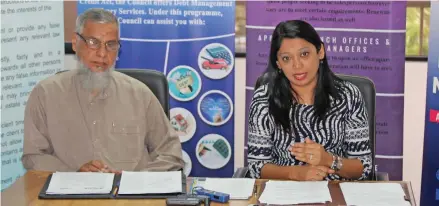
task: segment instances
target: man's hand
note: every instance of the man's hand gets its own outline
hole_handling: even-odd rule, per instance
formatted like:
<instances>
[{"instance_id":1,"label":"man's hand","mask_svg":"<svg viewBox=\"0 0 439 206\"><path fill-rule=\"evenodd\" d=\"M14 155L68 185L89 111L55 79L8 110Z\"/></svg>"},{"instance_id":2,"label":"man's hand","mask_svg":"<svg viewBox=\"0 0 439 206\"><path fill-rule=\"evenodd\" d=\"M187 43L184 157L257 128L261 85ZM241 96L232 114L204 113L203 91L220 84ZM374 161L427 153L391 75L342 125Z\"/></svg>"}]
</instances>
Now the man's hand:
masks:
<instances>
[{"instance_id":1,"label":"man's hand","mask_svg":"<svg viewBox=\"0 0 439 206\"><path fill-rule=\"evenodd\" d=\"M116 173L118 174L122 172L115 170L111 169L105 164L102 161L98 160L93 160L81 166L81 168L77 171L82 172L97 172L112 173Z\"/></svg>"}]
</instances>

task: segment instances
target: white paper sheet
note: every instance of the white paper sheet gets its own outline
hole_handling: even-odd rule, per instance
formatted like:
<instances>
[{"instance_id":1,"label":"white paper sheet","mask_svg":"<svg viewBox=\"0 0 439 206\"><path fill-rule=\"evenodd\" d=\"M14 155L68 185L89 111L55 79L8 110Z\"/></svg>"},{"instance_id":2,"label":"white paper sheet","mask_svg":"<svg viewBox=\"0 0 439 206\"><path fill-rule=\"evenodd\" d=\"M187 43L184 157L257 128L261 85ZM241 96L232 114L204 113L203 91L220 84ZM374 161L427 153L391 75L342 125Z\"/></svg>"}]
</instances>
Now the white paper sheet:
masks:
<instances>
[{"instance_id":1,"label":"white paper sheet","mask_svg":"<svg viewBox=\"0 0 439 206\"><path fill-rule=\"evenodd\" d=\"M372 206L374 205L379 206L410 205L410 203L404 199L405 194L402 187L399 183L341 183L340 186L344 196L345 200L348 205L365 206Z\"/></svg>"},{"instance_id":2,"label":"white paper sheet","mask_svg":"<svg viewBox=\"0 0 439 206\"><path fill-rule=\"evenodd\" d=\"M106 173L84 172L55 172L53 174L47 190L46 189L46 194L109 194L113 187L114 173Z\"/></svg>"},{"instance_id":3,"label":"white paper sheet","mask_svg":"<svg viewBox=\"0 0 439 206\"><path fill-rule=\"evenodd\" d=\"M119 194L161 194L182 192L182 175L181 171L157 172L129 172L123 171L122 174L119 189Z\"/></svg>"},{"instance_id":4,"label":"white paper sheet","mask_svg":"<svg viewBox=\"0 0 439 206\"><path fill-rule=\"evenodd\" d=\"M328 201L332 203L332 199L328 187L328 182L326 181L305 182L289 181L268 181L265 186L264 190L259 199L260 203L271 204L280 204L278 205L287 204L316 203L324 203Z\"/></svg>"},{"instance_id":5,"label":"white paper sheet","mask_svg":"<svg viewBox=\"0 0 439 206\"><path fill-rule=\"evenodd\" d=\"M230 195L230 199L247 199L253 195L253 191L254 187L255 179L245 178L207 178L203 186L206 189L215 191L225 193Z\"/></svg>"}]
</instances>

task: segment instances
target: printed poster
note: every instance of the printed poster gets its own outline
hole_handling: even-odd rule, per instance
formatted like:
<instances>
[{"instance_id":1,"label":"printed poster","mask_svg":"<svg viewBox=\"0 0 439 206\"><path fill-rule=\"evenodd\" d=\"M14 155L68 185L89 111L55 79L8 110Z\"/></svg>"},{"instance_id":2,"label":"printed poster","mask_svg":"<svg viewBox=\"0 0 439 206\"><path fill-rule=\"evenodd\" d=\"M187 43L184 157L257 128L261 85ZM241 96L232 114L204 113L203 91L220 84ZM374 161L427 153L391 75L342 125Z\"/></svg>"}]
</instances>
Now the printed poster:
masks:
<instances>
[{"instance_id":1,"label":"printed poster","mask_svg":"<svg viewBox=\"0 0 439 206\"><path fill-rule=\"evenodd\" d=\"M63 2L61 1L28 2L16 1L2 2L1 1L1 8L1 107L1 190L6 189L11 185L19 178L26 173L21 161L23 150L24 122L24 112L30 92L38 82L64 69L64 33Z\"/></svg>"},{"instance_id":2,"label":"printed poster","mask_svg":"<svg viewBox=\"0 0 439 206\"><path fill-rule=\"evenodd\" d=\"M184 171L187 176L222 177L229 177L233 175L234 169L234 161L232 148L234 148L234 115L233 111L234 91L234 80L235 8L235 1L132 1L118 0L96 4L85 1L78 1L78 14L89 8L97 7L104 8L114 13L120 22L122 46L116 66L117 69L131 68L150 69L162 72L168 78L170 101L170 122L179 136L183 149L183 157L186 163Z\"/></svg>"},{"instance_id":3,"label":"printed poster","mask_svg":"<svg viewBox=\"0 0 439 206\"><path fill-rule=\"evenodd\" d=\"M439 205L439 149L438 151L439 145L439 24L433 22L439 21L439 2L432 2L431 5L429 49L427 81L425 125L424 146L423 153L424 153L422 165L422 174L420 206Z\"/></svg>"},{"instance_id":4,"label":"printed poster","mask_svg":"<svg viewBox=\"0 0 439 206\"><path fill-rule=\"evenodd\" d=\"M376 163L378 171L388 172L391 180L402 180L402 174L404 85L405 49L405 35L406 3L401 1L257 1L247 2L247 42L246 114L246 126L248 122L248 110L252 97L256 80L267 68L271 36L276 25L282 21L297 19L307 21L316 29L325 45L326 52L331 69L336 73L349 74L368 77L374 81L377 93L376 102Z\"/></svg>"}]
</instances>

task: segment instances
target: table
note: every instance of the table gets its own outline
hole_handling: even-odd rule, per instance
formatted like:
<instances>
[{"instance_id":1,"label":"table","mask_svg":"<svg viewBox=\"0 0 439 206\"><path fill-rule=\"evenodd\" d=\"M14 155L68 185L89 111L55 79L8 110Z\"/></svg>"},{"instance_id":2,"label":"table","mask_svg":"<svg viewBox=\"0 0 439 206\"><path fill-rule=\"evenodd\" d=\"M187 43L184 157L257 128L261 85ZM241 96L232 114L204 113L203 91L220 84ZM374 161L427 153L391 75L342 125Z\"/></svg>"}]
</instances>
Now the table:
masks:
<instances>
[{"instance_id":1,"label":"table","mask_svg":"<svg viewBox=\"0 0 439 206\"><path fill-rule=\"evenodd\" d=\"M1 205L8 206L19 206L23 205L36 206L79 206L83 205L104 206L120 206L131 205L153 206L166 205L164 199L156 199L148 200L144 199L140 200L119 200L111 199L85 200L42 200L38 199L38 195L50 172L38 171L28 171L25 175L20 178L12 185L1 193ZM256 180L256 185L257 191L256 196L252 196L249 200L230 200L228 204L211 203L212 206L218 205L247 206L250 204L257 204L257 197L263 192L264 184L267 180ZM333 202L328 205L346 205L345 201L338 182L330 182L329 187ZM412 205L416 205L410 182L397 182L401 184ZM192 184L193 178L188 178L188 185Z\"/></svg>"}]
</instances>

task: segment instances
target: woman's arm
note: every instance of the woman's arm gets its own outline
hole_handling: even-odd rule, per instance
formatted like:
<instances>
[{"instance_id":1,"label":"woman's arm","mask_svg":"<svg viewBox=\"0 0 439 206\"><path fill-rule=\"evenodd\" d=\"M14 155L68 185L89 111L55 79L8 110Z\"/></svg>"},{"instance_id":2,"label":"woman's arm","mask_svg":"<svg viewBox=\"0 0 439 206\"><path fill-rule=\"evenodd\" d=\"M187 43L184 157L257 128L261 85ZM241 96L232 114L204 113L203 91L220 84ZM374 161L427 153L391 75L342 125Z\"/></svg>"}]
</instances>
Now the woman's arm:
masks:
<instances>
[{"instance_id":1,"label":"woman's arm","mask_svg":"<svg viewBox=\"0 0 439 206\"><path fill-rule=\"evenodd\" d=\"M268 104L267 86L261 86L254 92L252 100L250 104L249 111L248 136L247 144L248 146L248 152L247 159L248 163L249 173L252 178L261 178L261 170L267 163L271 163L273 142L271 136L274 131L274 126L272 118L269 113Z\"/></svg>"},{"instance_id":2,"label":"woman's arm","mask_svg":"<svg viewBox=\"0 0 439 206\"><path fill-rule=\"evenodd\" d=\"M294 178L292 177L295 172L293 171L297 169L297 166L281 166L269 163L263 166L262 168L261 175L261 179L271 179L290 180L297 180L297 178Z\"/></svg>"},{"instance_id":3,"label":"woman's arm","mask_svg":"<svg viewBox=\"0 0 439 206\"><path fill-rule=\"evenodd\" d=\"M250 175L252 178L275 179L282 179L286 180L291 179L299 179L298 175L296 175L300 169L297 168L301 166L279 166L272 163L272 149L277 146L273 144L272 136L275 129L275 125L271 115L269 114L267 88L265 85L255 91L249 110L248 144L248 166Z\"/></svg>"},{"instance_id":4,"label":"woman's arm","mask_svg":"<svg viewBox=\"0 0 439 206\"><path fill-rule=\"evenodd\" d=\"M365 140L361 140L356 141L358 137L354 136L350 137L345 137L344 148L347 144L349 149L345 152L348 158L337 157L327 152L321 144L316 143L308 138L306 138L305 143L297 143L292 146L290 150L297 160L305 162L311 165L322 166L328 169L333 168L331 169L340 168L335 174L347 179L366 179L370 172L371 164L371 159L370 150L368 145L369 141ZM350 143L353 137L354 137L354 144ZM359 153L365 153L364 155L356 156ZM333 167L333 163L337 163L335 168ZM358 147L367 149L363 149L357 150ZM357 147L358 142L361 144Z\"/></svg>"},{"instance_id":5,"label":"woman's arm","mask_svg":"<svg viewBox=\"0 0 439 206\"><path fill-rule=\"evenodd\" d=\"M349 179L362 179L363 173L364 173L364 169L363 162L359 159L355 158L355 159L341 158L342 165L340 169L341 170L336 171L335 174L344 178ZM328 161L325 166L329 168L331 168L333 161Z\"/></svg>"},{"instance_id":6,"label":"woman's arm","mask_svg":"<svg viewBox=\"0 0 439 206\"><path fill-rule=\"evenodd\" d=\"M349 179L355 179L362 180L367 179L372 169L372 157L370 145L370 139L368 119L367 109L366 109L364 100L359 89L356 86L350 87L352 93L351 97L352 99L346 121L346 131L343 145L344 155L346 157L342 159L342 165L340 169L337 173L342 177Z\"/></svg>"},{"instance_id":7,"label":"woman's arm","mask_svg":"<svg viewBox=\"0 0 439 206\"><path fill-rule=\"evenodd\" d=\"M261 172L261 179L273 179L292 180L299 180L298 176L299 168L297 167L303 167L301 166L280 166L273 164L269 163L264 165Z\"/></svg>"},{"instance_id":8,"label":"woman's arm","mask_svg":"<svg viewBox=\"0 0 439 206\"><path fill-rule=\"evenodd\" d=\"M284 180L307 181L318 181L322 180L329 174L333 174L334 171L324 166L301 165L293 166L280 166L269 163L262 168L262 172L261 177L263 179L280 179Z\"/></svg>"},{"instance_id":9,"label":"woman's arm","mask_svg":"<svg viewBox=\"0 0 439 206\"><path fill-rule=\"evenodd\" d=\"M329 174L335 172L327 167L307 165L299 166L280 166L272 163L272 149L277 146L273 144L272 135L274 133L275 127L274 121L271 115L269 114L267 88L265 85L255 91L249 110L248 146L248 165L250 176L253 178L274 179L293 180L302 181L307 180L311 180L315 181L322 180Z\"/></svg>"},{"instance_id":10,"label":"woman's arm","mask_svg":"<svg viewBox=\"0 0 439 206\"><path fill-rule=\"evenodd\" d=\"M346 120L346 130L343 145L343 155L337 168L339 169L336 174L347 179L367 179L372 169L371 160L371 154L369 138L369 129L367 113L364 102L359 89L353 86L349 86L350 92L349 96L352 100L348 102L349 109ZM312 165L318 165L332 168L334 160L334 157L324 149L322 145L314 142L308 138L306 138L305 143L295 143L290 150L296 159Z\"/></svg>"}]
</instances>

